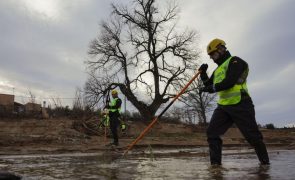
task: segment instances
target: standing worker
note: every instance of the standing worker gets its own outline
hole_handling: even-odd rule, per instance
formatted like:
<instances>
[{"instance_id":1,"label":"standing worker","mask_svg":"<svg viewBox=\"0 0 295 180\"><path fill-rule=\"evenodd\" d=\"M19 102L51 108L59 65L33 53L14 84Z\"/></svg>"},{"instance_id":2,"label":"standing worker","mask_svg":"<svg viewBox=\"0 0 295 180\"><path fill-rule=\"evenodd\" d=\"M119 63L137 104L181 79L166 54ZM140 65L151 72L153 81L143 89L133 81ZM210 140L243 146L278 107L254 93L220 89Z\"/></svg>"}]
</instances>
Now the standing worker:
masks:
<instances>
[{"instance_id":1,"label":"standing worker","mask_svg":"<svg viewBox=\"0 0 295 180\"><path fill-rule=\"evenodd\" d=\"M108 109L109 109L110 127L112 134L113 138L113 142L107 145L111 146L114 145L114 146L118 146L119 144L118 137L118 133L117 129L120 124L119 117L120 117L120 113L122 101L121 100L118 96L118 92L116 90L112 90L111 94L112 96L112 100L110 104L105 107Z\"/></svg>"},{"instance_id":2,"label":"standing worker","mask_svg":"<svg viewBox=\"0 0 295 180\"><path fill-rule=\"evenodd\" d=\"M224 41L220 39L214 39L207 45L207 52L210 57L218 66L211 77L209 79L206 72L208 65L203 63L198 70L201 71L201 78L205 87L200 89L200 93L204 92L213 93L217 92L218 96L219 96L218 105L213 114L207 130L207 140L209 145L210 159L211 165L221 165L222 159L222 139L219 137L222 135L235 123L249 144L254 147L256 153L261 164L269 164L269 159L266 147L263 141L263 137L257 125L255 118L255 112L253 103L248 91L246 81L249 70L248 65L245 61L238 57L232 56L225 46L226 45Z\"/></svg>"}]
</instances>

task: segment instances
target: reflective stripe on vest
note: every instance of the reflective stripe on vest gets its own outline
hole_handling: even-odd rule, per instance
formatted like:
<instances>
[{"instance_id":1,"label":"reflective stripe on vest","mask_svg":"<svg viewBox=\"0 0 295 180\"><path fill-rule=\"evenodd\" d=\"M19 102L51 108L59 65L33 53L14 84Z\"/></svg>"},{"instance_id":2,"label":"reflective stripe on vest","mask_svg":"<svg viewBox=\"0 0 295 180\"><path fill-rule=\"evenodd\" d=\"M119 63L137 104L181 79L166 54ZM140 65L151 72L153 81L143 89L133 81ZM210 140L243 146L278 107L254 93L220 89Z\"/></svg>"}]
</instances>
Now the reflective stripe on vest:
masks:
<instances>
[{"instance_id":1,"label":"reflective stripe on vest","mask_svg":"<svg viewBox=\"0 0 295 180\"><path fill-rule=\"evenodd\" d=\"M240 84L236 84L232 87L226 90L225 90L218 92L219 100L218 99L218 104L223 105L231 105L239 103L241 100L241 91L242 89L246 91L248 94L247 84L245 78L244 81ZM213 81L214 85L221 82L225 79L229 63L232 57L229 57L226 61L215 70L214 75L214 79ZM245 73L242 74L248 73L248 67Z\"/></svg>"},{"instance_id":2,"label":"reflective stripe on vest","mask_svg":"<svg viewBox=\"0 0 295 180\"><path fill-rule=\"evenodd\" d=\"M116 98L112 100L110 104L111 107L114 107L116 105L118 98ZM116 112L117 110L120 114L121 110L121 107L117 109L116 108L112 108L108 109L112 112Z\"/></svg>"}]
</instances>

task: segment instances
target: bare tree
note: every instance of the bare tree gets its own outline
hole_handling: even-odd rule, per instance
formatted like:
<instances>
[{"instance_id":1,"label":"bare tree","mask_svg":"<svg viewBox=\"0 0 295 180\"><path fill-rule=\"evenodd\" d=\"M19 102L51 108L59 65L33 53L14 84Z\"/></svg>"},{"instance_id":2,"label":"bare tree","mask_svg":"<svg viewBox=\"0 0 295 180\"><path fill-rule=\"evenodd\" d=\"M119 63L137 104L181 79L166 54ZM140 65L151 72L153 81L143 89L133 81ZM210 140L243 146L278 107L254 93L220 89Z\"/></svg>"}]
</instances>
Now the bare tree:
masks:
<instances>
[{"instance_id":1,"label":"bare tree","mask_svg":"<svg viewBox=\"0 0 295 180\"><path fill-rule=\"evenodd\" d=\"M183 113L182 108L178 107L176 107L174 106L170 111L171 116L174 118L179 120L180 121L183 115Z\"/></svg>"},{"instance_id":2,"label":"bare tree","mask_svg":"<svg viewBox=\"0 0 295 180\"><path fill-rule=\"evenodd\" d=\"M185 30L179 34L176 25L177 16L179 11L177 5L172 3L168 4L167 9L162 11L154 0L134 0L130 6L116 5L112 3L112 15L110 20L106 22L102 22L99 35L90 44L89 55L93 58L86 61L90 76L85 85L85 93L87 98L92 99L94 104L100 102L110 89L118 88L138 110L144 119L149 120L153 117L160 106L174 96L193 74L196 69L196 62L199 56L195 42L197 35L195 31Z\"/></svg>"},{"instance_id":3,"label":"bare tree","mask_svg":"<svg viewBox=\"0 0 295 180\"><path fill-rule=\"evenodd\" d=\"M75 98L73 102L73 109L76 109L83 110L84 108L83 98L81 90L78 88L76 88Z\"/></svg>"},{"instance_id":4,"label":"bare tree","mask_svg":"<svg viewBox=\"0 0 295 180\"><path fill-rule=\"evenodd\" d=\"M182 102L185 103L187 109L189 109L197 112L198 117L200 126L201 125L205 125L207 124L207 120L206 115L207 113L212 111L215 107L216 98L216 94L202 93L201 95L199 92L200 87L201 89L202 84L201 79L196 80L198 81L193 82L190 88L190 90L187 96L183 96L181 99Z\"/></svg>"},{"instance_id":5,"label":"bare tree","mask_svg":"<svg viewBox=\"0 0 295 180\"><path fill-rule=\"evenodd\" d=\"M51 101L52 101L56 109L57 108L61 108L62 107L62 103L60 98L58 97L51 97Z\"/></svg>"},{"instance_id":6,"label":"bare tree","mask_svg":"<svg viewBox=\"0 0 295 180\"><path fill-rule=\"evenodd\" d=\"M29 96L29 102L31 103L35 103L36 97L29 88L28 90Z\"/></svg>"}]
</instances>

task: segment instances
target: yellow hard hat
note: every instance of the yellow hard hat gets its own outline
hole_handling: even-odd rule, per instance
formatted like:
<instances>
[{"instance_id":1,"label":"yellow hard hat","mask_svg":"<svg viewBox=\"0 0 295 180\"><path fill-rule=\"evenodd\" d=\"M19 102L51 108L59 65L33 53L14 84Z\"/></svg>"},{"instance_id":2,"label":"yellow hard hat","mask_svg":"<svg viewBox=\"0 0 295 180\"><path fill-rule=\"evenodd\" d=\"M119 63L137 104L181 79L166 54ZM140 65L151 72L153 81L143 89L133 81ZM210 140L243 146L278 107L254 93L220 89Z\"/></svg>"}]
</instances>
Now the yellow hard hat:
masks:
<instances>
[{"instance_id":1,"label":"yellow hard hat","mask_svg":"<svg viewBox=\"0 0 295 180\"><path fill-rule=\"evenodd\" d=\"M116 91L115 89L111 91L111 93L112 95L117 94L118 94L117 89Z\"/></svg>"},{"instance_id":2,"label":"yellow hard hat","mask_svg":"<svg viewBox=\"0 0 295 180\"><path fill-rule=\"evenodd\" d=\"M226 44L223 40L219 39L215 38L217 39L212 40L208 45L207 47L207 51L208 55L214 51L218 49L216 48L220 45L221 45L225 46Z\"/></svg>"}]
</instances>

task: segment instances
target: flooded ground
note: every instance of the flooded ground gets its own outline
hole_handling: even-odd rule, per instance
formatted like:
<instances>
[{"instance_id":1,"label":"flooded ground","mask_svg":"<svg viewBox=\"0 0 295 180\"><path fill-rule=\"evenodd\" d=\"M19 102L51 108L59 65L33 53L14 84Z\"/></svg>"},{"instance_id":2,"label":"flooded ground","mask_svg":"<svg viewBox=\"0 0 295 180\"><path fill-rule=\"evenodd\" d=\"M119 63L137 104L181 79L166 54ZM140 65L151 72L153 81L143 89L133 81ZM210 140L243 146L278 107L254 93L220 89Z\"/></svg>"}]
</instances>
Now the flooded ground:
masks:
<instances>
[{"instance_id":1,"label":"flooded ground","mask_svg":"<svg viewBox=\"0 0 295 180\"><path fill-rule=\"evenodd\" d=\"M148 149L144 151L137 151L123 158L122 153L118 152L109 151L97 153L79 153L67 154L37 155L22 155L0 156L0 170L7 171L21 175L27 180L42 179L46 180L55 179L138 179L204 179L283 179L295 179L295 150L269 150L271 162L271 166L260 166L253 151L248 149L232 150L228 149L223 151L223 163L222 167L216 168L212 168L209 164L209 160L206 148L197 148L193 149L177 149L163 150Z\"/></svg>"}]
</instances>

